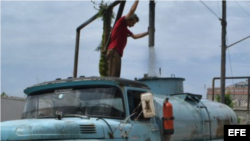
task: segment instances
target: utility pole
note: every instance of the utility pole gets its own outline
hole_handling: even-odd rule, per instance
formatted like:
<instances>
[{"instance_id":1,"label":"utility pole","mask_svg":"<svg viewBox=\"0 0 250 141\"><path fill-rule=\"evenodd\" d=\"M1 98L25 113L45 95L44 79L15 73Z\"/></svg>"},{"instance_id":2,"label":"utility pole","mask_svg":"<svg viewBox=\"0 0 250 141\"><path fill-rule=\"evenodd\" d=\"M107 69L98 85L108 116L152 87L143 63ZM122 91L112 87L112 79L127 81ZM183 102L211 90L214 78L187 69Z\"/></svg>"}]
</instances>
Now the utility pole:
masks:
<instances>
[{"instance_id":1,"label":"utility pole","mask_svg":"<svg viewBox=\"0 0 250 141\"><path fill-rule=\"evenodd\" d=\"M221 97L220 101L221 103L225 103L225 83L226 67L226 28L227 24L226 19L226 0L222 0L222 17L221 21L222 29L222 38L221 45L222 43L221 50L221 88L220 86L221 92Z\"/></svg>"}]
</instances>

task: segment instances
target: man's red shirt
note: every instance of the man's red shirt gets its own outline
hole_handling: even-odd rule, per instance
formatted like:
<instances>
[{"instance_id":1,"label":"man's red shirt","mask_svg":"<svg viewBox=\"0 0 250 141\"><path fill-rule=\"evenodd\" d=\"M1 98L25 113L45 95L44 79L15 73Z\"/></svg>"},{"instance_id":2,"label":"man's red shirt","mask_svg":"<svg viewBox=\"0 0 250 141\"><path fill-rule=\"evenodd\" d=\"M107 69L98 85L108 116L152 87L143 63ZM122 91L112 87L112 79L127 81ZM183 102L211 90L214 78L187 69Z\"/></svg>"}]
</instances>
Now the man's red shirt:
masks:
<instances>
[{"instance_id":1,"label":"man's red shirt","mask_svg":"<svg viewBox=\"0 0 250 141\"><path fill-rule=\"evenodd\" d=\"M110 44L108 48L109 49L116 49L116 50L121 56L122 58L123 54L123 51L126 45L127 41L127 37L132 35L133 33L127 28L127 24L126 21L125 16L124 16L120 18L115 25L112 31L111 35L111 39Z\"/></svg>"}]
</instances>

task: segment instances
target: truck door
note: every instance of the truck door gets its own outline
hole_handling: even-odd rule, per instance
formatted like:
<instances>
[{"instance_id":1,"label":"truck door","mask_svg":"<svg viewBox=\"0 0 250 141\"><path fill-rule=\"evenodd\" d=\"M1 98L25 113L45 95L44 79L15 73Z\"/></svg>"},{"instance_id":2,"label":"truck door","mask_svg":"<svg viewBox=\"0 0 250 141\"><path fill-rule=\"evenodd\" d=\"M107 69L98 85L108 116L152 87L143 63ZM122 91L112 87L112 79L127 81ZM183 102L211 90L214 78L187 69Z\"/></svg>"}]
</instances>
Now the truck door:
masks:
<instances>
[{"instance_id":1,"label":"truck door","mask_svg":"<svg viewBox=\"0 0 250 141\"><path fill-rule=\"evenodd\" d=\"M131 129L130 129L128 134L129 140L142 141L160 141L160 132L158 127L153 119L154 118L145 118L143 115L141 102L141 98L140 97L142 93L145 93L145 91L135 90L127 90L127 94L128 106L130 118Z\"/></svg>"}]
</instances>

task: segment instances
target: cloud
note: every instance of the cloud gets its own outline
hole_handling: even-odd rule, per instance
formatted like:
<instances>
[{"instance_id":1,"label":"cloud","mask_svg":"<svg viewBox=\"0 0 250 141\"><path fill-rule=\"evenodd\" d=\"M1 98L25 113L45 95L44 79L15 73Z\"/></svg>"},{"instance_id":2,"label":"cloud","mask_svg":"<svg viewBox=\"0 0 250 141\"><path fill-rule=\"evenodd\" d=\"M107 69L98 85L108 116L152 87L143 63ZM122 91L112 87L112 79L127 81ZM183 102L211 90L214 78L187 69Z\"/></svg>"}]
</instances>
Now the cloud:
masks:
<instances>
[{"instance_id":1,"label":"cloud","mask_svg":"<svg viewBox=\"0 0 250 141\"><path fill-rule=\"evenodd\" d=\"M44 1L1 1L1 43L2 91L17 96L23 93L21 89L39 82L54 80L59 77L66 78L73 75L74 58L75 50L76 28L93 16L97 12L90 1L56 1L52 2ZM173 74L177 77L185 78L184 85L184 91L205 94L204 89L204 84L207 87L211 86L212 78L220 76L221 34L221 24L217 17L212 13L199 1L156 1L155 28L156 28L155 37L155 72L159 74L159 67L162 71L161 77L169 77ZM102 21L99 19L93 22L81 31L78 70L78 76L99 76L98 67L100 53L94 50L101 43L102 25ZM149 71L148 65L149 57L148 37L136 40L129 38L124 52L121 77L129 79L139 78ZM249 6L240 3L242 7L241 9L234 1L228 1L227 28L228 45L250 35L249 28L250 18L242 9L249 11ZM230 47L231 66L229 59L227 51L227 76L231 76L231 67L232 65L233 76L240 76L249 75L250 52L249 39ZM140 22L135 25L131 30L134 34L147 31L149 18L148 13L148 1L141 1L136 12L140 18ZM214 1L204 1L215 13L221 18L221 3ZM127 1L125 7L123 14L127 13L134 1ZM117 12L118 7L114 7L114 12ZM15 90L12 89L15 84Z\"/></svg>"}]
</instances>

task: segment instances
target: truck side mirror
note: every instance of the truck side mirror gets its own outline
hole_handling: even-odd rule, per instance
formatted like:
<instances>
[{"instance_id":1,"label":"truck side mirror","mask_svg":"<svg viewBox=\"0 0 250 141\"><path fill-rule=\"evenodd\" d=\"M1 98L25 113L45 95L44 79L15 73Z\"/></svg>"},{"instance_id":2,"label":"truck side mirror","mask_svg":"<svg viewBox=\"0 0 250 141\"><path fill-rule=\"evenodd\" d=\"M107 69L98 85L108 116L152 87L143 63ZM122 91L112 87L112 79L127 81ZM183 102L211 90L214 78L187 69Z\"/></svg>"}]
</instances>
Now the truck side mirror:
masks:
<instances>
[{"instance_id":1,"label":"truck side mirror","mask_svg":"<svg viewBox=\"0 0 250 141\"><path fill-rule=\"evenodd\" d=\"M155 116L156 115L155 113L155 109L153 99L154 101L152 94L150 93L143 93L142 95L141 93L141 98L142 106L143 114L145 118L150 118Z\"/></svg>"}]
</instances>

